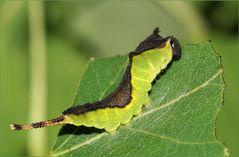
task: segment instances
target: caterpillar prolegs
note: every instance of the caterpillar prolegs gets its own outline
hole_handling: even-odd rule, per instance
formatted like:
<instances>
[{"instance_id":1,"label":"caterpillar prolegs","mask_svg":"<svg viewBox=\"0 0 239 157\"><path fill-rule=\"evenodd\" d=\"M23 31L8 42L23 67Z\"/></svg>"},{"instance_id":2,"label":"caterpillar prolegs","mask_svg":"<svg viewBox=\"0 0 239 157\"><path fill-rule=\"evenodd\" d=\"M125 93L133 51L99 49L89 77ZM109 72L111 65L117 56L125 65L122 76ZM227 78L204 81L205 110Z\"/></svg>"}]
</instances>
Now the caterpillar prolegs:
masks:
<instances>
[{"instance_id":1,"label":"caterpillar prolegs","mask_svg":"<svg viewBox=\"0 0 239 157\"><path fill-rule=\"evenodd\" d=\"M82 126L93 127L101 129L105 129L108 133L116 130L121 124L126 124L130 121L133 116L137 116L141 111L143 105L147 105L150 103L150 99L148 93L151 89L152 85L151 83L160 72L161 70L166 68L169 63L175 59L179 59L181 55L181 48L179 43L177 39L172 36L163 37L159 35L159 30L160 29L156 28L151 35L150 35L143 41L139 44L135 50L129 53L128 58L128 63L125 68L125 72L122 80L116 90L109 95L105 98L99 101L92 103L88 103L71 107L63 112L63 115L57 118L51 120L38 122L30 124L10 124L11 129L18 130L22 130L45 127L56 125L68 124L72 124L78 126Z\"/></svg>"}]
</instances>

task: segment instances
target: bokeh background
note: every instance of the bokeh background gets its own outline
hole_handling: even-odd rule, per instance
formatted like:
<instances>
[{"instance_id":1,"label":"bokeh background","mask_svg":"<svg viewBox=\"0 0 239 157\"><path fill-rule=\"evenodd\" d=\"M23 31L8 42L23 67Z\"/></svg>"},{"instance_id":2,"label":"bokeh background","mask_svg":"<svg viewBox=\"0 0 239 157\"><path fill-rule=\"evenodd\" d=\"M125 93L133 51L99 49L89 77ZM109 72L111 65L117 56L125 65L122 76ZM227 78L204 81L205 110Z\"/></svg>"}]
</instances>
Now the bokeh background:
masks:
<instances>
[{"instance_id":1,"label":"bokeh background","mask_svg":"<svg viewBox=\"0 0 239 157\"><path fill-rule=\"evenodd\" d=\"M218 139L225 142L232 157L239 156L239 78L238 15L238 1L221 1L217 2L195 1L173 1L169 2L156 0L146 1L77 1L16 1L0 0L0 7L0 156L47 155L53 144L60 127L54 127L31 131L16 132L10 130L9 124L13 122L29 122L34 120L49 119L58 116L61 112L72 104L78 82L83 74L87 61L90 57L101 58L128 53L158 25L165 36L171 34L178 38L182 45L189 43L200 43L208 40L212 41L215 51L221 55L224 69L224 76L226 85L224 104L216 122L216 131Z\"/></svg>"}]
</instances>

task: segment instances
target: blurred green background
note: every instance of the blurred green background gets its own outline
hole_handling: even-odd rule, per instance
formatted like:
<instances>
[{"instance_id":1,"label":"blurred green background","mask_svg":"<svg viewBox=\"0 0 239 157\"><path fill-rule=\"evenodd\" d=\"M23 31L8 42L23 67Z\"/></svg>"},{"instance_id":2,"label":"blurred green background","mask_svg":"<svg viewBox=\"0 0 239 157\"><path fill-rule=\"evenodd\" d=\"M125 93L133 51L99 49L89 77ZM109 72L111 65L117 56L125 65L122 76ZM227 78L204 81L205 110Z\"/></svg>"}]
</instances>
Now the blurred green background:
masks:
<instances>
[{"instance_id":1,"label":"blurred green background","mask_svg":"<svg viewBox=\"0 0 239 157\"><path fill-rule=\"evenodd\" d=\"M189 2L177 1L166 2L157 0L147 1L67 1L13 1L1 0L0 5L0 156L44 155L48 153L56 138L60 127L56 127L31 131L16 132L10 130L9 124L13 122L28 122L42 118L49 119L58 116L61 112L72 104L74 98L76 87L84 71L89 57L102 58L127 53L135 48L138 43L151 33L155 26L159 26L163 35L171 34L178 38L182 45L188 43L200 43L211 39L215 50L221 55L224 68L224 76L227 87L225 91L225 98L223 106L216 123L216 132L218 139L225 142L232 157L239 156L239 79L238 14L238 1L201 2L193 1Z\"/></svg>"}]
</instances>

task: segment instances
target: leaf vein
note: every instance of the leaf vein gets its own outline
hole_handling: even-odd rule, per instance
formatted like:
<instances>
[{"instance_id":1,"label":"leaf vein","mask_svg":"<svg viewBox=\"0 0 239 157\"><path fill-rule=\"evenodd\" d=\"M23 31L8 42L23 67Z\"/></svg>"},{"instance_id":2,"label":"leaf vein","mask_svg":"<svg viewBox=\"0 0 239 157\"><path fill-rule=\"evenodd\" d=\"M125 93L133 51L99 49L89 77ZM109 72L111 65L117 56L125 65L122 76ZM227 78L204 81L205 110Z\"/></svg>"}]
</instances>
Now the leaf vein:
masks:
<instances>
[{"instance_id":1,"label":"leaf vein","mask_svg":"<svg viewBox=\"0 0 239 157\"><path fill-rule=\"evenodd\" d=\"M205 144L218 143L214 141L196 142L190 142L178 140L177 139L165 136L159 135L152 133L151 133L147 131L142 130L129 127L123 127L125 128L132 131L144 134L155 137L166 140L179 144L192 145L198 145Z\"/></svg>"},{"instance_id":2,"label":"leaf vein","mask_svg":"<svg viewBox=\"0 0 239 157\"><path fill-rule=\"evenodd\" d=\"M49 156L59 156L75 150L80 148L81 147L82 147L91 143L98 140L104 136L108 134L104 132L102 133L101 133L97 135L92 138L90 138L87 140L74 146L73 146L69 149L67 149L62 151L56 152L52 152L54 153Z\"/></svg>"}]
</instances>

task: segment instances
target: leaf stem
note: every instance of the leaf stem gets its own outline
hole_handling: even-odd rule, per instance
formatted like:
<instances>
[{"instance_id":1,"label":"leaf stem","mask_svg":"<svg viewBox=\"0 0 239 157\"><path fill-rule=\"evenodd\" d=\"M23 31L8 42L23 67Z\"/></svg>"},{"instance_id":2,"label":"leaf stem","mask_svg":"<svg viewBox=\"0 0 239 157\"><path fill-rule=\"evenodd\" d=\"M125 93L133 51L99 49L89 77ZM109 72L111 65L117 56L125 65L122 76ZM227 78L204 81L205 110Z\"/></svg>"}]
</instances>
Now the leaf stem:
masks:
<instances>
[{"instance_id":1,"label":"leaf stem","mask_svg":"<svg viewBox=\"0 0 239 157\"><path fill-rule=\"evenodd\" d=\"M28 6L29 4L28 10L29 14L30 44L30 78L31 82L30 87L30 113L29 118L31 122L42 120L46 118L46 103L47 97L46 90L47 92L46 85L46 58L45 41L44 18L44 7L42 1L29 1ZM34 130L29 133L29 139L28 143L29 153L30 156L37 156L46 154L47 150L46 149L46 130L43 129L39 130Z\"/></svg>"}]
</instances>

